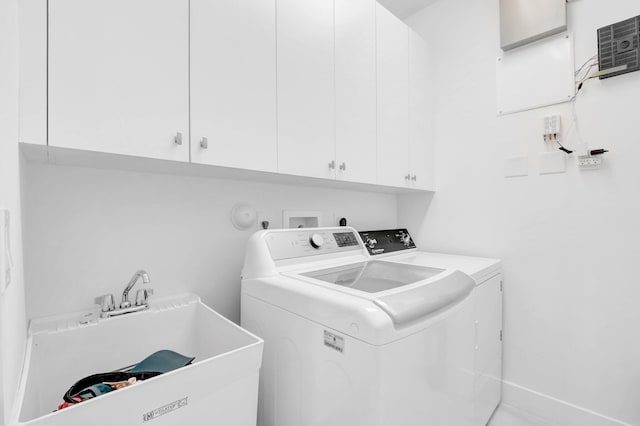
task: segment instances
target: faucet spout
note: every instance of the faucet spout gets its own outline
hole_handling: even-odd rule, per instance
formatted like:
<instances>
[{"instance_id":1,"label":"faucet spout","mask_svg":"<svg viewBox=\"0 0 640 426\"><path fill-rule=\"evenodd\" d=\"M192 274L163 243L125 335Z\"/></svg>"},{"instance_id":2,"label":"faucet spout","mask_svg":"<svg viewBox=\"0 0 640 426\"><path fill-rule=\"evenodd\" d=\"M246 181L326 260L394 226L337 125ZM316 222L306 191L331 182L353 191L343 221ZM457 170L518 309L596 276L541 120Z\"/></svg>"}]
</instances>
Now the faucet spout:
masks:
<instances>
[{"instance_id":1,"label":"faucet spout","mask_svg":"<svg viewBox=\"0 0 640 426\"><path fill-rule=\"evenodd\" d=\"M124 290L122 296L122 301L119 308L128 308L131 306L131 302L129 300L129 293L139 279L142 278L143 283L147 284L151 282L149 276L147 272L143 270L138 270L133 276Z\"/></svg>"}]
</instances>

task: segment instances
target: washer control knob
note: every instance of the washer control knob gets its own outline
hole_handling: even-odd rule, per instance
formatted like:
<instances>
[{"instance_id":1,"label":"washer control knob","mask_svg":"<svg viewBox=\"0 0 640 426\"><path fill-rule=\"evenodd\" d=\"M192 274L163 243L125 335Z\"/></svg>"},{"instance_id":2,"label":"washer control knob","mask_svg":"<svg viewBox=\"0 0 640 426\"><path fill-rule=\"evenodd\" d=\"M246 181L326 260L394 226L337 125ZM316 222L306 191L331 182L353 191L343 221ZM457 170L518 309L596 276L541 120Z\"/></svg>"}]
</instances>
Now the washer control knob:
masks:
<instances>
[{"instance_id":1,"label":"washer control knob","mask_svg":"<svg viewBox=\"0 0 640 426\"><path fill-rule=\"evenodd\" d=\"M324 244L324 240L322 236L319 234L313 233L315 234L312 234L309 240L312 247L316 249L318 249Z\"/></svg>"},{"instance_id":2,"label":"washer control knob","mask_svg":"<svg viewBox=\"0 0 640 426\"><path fill-rule=\"evenodd\" d=\"M371 249L372 249L376 246L377 242L377 240L375 239L369 239L366 241L366 245Z\"/></svg>"}]
</instances>

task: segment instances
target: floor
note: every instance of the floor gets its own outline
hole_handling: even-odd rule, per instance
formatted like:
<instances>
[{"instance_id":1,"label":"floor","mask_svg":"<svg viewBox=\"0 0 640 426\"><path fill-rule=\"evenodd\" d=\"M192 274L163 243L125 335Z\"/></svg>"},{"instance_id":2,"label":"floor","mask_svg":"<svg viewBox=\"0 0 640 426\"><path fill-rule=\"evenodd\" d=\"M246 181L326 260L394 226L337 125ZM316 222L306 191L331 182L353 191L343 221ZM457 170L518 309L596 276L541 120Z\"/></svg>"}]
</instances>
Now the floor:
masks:
<instances>
[{"instance_id":1,"label":"floor","mask_svg":"<svg viewBox=\"0 0 640 426\"><path fill-rule=\"evenodd\" d=\"M487 426L557 426L548 422L536 416L511 406L502 404L494 414Z\"/></svg>"}]
</instances>

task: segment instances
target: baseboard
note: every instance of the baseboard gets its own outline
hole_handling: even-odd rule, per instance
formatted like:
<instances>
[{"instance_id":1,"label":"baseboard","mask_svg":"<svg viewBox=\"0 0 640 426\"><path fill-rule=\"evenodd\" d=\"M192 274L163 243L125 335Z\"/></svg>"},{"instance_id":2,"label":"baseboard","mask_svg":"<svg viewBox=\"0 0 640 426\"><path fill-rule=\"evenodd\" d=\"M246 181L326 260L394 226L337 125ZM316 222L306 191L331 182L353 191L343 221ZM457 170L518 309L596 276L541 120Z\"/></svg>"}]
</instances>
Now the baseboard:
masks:
<instances>
[{"instance_id":1,"label":"baseboard","mask_svg":"<svg viewBox=\"0 0 640 426\"><path fill-rule=\"evenodd\" d=\"M634 426L630 424L595 412L587 409L549 396L507 381L503 381L502 403L509 405L534 416L542 419L546 422L560 426Z\"/></svg>"}]
</instances>

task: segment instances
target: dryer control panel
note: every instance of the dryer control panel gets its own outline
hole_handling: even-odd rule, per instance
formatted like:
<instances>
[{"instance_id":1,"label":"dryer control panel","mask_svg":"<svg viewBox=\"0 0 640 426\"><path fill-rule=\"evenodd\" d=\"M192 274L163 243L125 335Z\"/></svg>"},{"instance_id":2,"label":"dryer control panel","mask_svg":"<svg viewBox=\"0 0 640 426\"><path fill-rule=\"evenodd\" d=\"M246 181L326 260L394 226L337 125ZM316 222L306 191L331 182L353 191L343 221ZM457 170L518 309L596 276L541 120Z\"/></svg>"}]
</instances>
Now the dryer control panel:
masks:
<instances>
[{"instance_id":1,"label":"dryer control panel","mask_svg":"<svg viewBox=\"0 0 640 426\"><path fill-rule=\"evenodd\" d=\"M361 238L370 255L380 255L380 254L396 252L404 250L415 249L416 247L407 229L397 229L393 230L386 230L359 232Z\"/></svg>"},{"instance_id":2,"label":"dryer control panel","mask_svg":"<svg viewBox=\"0 0 640 426\"><path fill-rule=\"evenodd\" d=\"M281 230L268 233L265 238L273 260L279 260L348 251L357 250L361 250L361 245L354 231L343 228L332 229L322 228L300 228L302 229Z\"/></svg>"}]
</instances>

